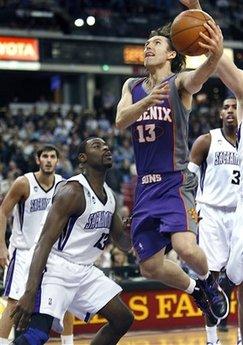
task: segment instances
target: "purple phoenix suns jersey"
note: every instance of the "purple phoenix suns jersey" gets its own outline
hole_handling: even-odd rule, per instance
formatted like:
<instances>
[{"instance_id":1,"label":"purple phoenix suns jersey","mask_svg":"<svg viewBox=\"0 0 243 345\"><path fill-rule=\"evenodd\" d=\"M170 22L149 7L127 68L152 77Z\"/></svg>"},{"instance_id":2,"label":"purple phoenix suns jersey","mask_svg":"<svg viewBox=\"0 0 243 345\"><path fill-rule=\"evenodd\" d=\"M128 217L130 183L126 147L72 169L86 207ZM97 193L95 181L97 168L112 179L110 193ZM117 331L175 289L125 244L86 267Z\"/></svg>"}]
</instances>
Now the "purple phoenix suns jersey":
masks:
<instances>
[{"instance_id":1,"label":"purple phoenix suns jersey","mask_svg":"<svg viewBox=\"0 0 243 345\"><path fill-rule=\"evenodd\" d=\"M131 125L132 139L138 176L144 176L152 174L178 171L183 170L187 167L189 151L188 146L188 123L190 111L185 109L179 96L175 83L176 74L166 79L170 87L169 98L164 100L159 104L149 108ZM145 97L150 93L146 90L145 82L146 78L134 78L129 85L134 104ZM153 176L156 180L156 175Z\"/></svg>"}]
</instances>

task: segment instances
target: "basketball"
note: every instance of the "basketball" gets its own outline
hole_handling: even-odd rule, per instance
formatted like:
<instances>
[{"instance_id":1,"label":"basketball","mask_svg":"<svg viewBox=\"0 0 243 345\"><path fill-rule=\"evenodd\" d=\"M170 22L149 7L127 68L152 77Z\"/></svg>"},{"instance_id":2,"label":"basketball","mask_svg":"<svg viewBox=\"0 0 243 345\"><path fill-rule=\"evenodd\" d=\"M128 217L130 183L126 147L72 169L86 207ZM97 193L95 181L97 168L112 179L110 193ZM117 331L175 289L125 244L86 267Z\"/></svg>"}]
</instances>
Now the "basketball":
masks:
<instances>
[{"instance_id":1,"label":"basketball","mask_svg":"<svg viewBox=\"0 0 243 345\"><path fill-rule=\"evenodd\" d=\"M173 45L178 52L184 55L195 56L204 54L208 51L201 47L198 43L203 40L199 34L201 31L209 37L209 33L203 25L209 20L213 20L211 16L205 12L200 10L188 10L179 14L174 20L172 24L171 31L171 38Z\"/></svg>"}]
</instances>

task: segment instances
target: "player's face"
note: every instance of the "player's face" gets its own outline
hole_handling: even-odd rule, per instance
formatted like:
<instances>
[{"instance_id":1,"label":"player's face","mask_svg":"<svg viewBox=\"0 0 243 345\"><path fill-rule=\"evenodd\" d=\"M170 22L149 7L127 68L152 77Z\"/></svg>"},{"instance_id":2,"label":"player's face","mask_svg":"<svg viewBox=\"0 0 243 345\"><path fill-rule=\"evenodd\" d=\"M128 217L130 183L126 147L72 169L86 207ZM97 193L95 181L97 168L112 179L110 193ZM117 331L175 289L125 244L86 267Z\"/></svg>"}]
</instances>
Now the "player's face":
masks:
<instances>
[{"instance_id":1,"label":"player's face","mask_svg":"<svg viewBox=\"0 0 243 345\"><path fill-rule=\"evenodd\" d=\"M168 42L166 37L160 36L154 36L147 40L145 44L144 53L144 66L149 69L151 67L162 66L166 63L165 62L171 59L171 55L172 51L170 50Z\"/></svg>"},{"instance_id":2,"label":"player's face","mask_svg":"<svg viewBox=\"0 0 243 345\"><path fill-rule=\"evenodd\" d=\"M236 99L226 99L223 104L223 106L221 112L221 116L223 123L223 125L229 127L229 126L233 126L236 127L237 125L237 103Z\"/></svg>"},{"instance_id":3,"label":"player's face","mask_svg":"<svg viewBox=\"0 0 243 345\"><path fill-rule=\"evenodd\" d=\"M40 156L40 157L36 159L37 164L38 164L41 171L46 174L50 174L54 173L57 165L58 161L57 155L55 150L51 150L53 151L43 151Z\"/></svg>"},{"instance_id":4,"label":"player's face","mask_svg":"<svg viewBox=\"0 0 243 345\"><path fill-rule=\"evenodd\" d=\"M86 163L92 167L97 168L110 168L112 165L112 154L108 146L104 140L100 138L89 139L86 145L86 156L87 160Z\"/></svg>"}]
</instances>

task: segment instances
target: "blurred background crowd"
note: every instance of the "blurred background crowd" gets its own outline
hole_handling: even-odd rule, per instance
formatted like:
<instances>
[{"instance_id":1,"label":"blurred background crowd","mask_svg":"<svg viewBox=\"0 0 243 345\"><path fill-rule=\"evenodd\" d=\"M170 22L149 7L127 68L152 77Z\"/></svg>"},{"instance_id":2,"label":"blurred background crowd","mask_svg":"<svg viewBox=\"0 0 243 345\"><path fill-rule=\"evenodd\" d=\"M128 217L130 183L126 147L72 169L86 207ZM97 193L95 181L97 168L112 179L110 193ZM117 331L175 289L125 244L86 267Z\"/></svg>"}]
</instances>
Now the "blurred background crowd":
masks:
<instances>
[{"instance_id":1,"label":"blurred background crowd","mask_svg":"<svg viewBox=\"0 0 243 345\"><path fill-rule=\"evenodd\" d=\"M108 1L102 0L51 0L47 1L43 0L0 0L0 12L1 26L20 28L29 28L33 29L41 27L50 31L61 30L69 34L74 32L78 34L89 34L125 37L144 37L148 31L175 17L182 7L176 0L142 0L138 1L130 0L112 0ZM241 0L208 0L203 2L204 9L213 15L223 30L225 39L240 39L243 22L243 4ZM30 10L34 11L45 10L46 14L45 18L41 18L36 15L27 21ZM93 16L96 22L96 26L90 25L83 25L85 21L89 16ZM79 30L72 24L77 17L84 21Z\"/></svg>"}]
</instances>

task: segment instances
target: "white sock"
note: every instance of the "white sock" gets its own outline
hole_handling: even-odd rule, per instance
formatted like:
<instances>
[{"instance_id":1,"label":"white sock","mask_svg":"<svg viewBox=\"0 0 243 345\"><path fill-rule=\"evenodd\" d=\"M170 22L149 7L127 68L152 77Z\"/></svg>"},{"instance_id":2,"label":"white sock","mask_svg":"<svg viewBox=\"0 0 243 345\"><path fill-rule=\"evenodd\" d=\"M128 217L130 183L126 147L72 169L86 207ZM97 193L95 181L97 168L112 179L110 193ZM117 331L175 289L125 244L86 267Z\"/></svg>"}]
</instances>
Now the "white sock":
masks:
<instances>
[{"instance_id":1,"label":"white sock","mask_svg":"<svg viewBox=\"0 0 243 345\"><path fill-rule=\"evenodd\" d=\"M209 276L210 272L208 271L209 272L205 275L197 275L200 280L206 280Z\"/></svg>"},{"instance_id":2,"label":"white sock","mask_svg":"<svg viewBox=\"0 0 243 345\"><path fill-rule=\"evenodd\" d=\"M215 326L211 326L213 327L206 326L205 329L206 327L207 338L207 342L216 343L218 339L217 332L217 327Z\"/></svg>"},{"instance_id":3,"label":"white sock","mask_svg":"<svg viewBox=\"0 0 243 345\"><path fill-rule=\"evenodd\" d=\"M62 345L74 345L73 340L73 334L71 335L61 335L61 339Z\"/></svg>"},{"instance_id":4,"label":"white sock","mask_svg":"<svg viewBox=\"0 0 243 345\"><path fill-rule=\"evenodd\" d=\"M7 339L5 338L1 338L0 336L0 345L6 345L10 343L11 342Z\"/></svg>"},{"instance_id":5,"label":"white sock","mask_svg":"<svg viewBox=\"0 0 243 345\"><path fill-rule=\"evenodd\" d=\"M241 338L241 332L239 327L238 326L237 337L237 341L243 340Z\"/></svg>"},{"instance_id":6,"label":"white sock","mask_svg":"<svg viewBox=\"0 0 243 345\"><path fill-rule=\"evenodd\" d=\"M196 281L194 279L190 278L190 282L188 288L184 291L187 292L188 294L192 294L196 285Z\"/></svg>"}]
</instances>

